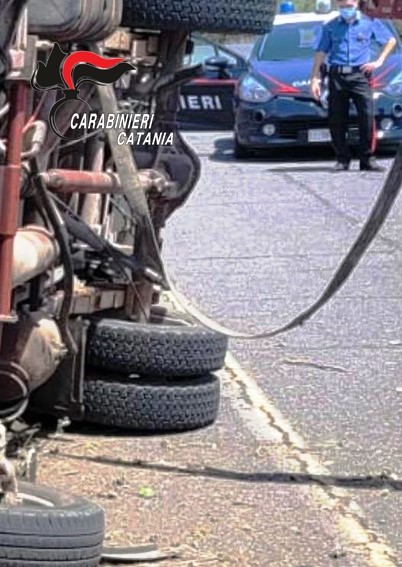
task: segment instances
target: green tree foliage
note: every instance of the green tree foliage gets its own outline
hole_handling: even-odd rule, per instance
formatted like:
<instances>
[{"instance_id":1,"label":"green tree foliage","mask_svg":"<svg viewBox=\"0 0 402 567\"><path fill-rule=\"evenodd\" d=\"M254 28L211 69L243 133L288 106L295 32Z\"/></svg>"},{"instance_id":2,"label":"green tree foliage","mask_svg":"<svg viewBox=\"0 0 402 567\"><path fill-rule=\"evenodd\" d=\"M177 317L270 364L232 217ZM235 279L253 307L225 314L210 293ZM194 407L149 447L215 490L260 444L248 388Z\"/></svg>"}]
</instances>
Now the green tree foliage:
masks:
<instances>
[{"instance_id":1,"label":"green tree foliage","mask_svg":"<svg viewBox=\"0 0 402 567\"><path fill-rule=\"evenodd\" d=\"M294 0L295 8L297 12L310 12L315 10L315 4L316 4L315 0ZM278 5L279 5L281 0L278 0Z\"/></svg>"}]
</instances>

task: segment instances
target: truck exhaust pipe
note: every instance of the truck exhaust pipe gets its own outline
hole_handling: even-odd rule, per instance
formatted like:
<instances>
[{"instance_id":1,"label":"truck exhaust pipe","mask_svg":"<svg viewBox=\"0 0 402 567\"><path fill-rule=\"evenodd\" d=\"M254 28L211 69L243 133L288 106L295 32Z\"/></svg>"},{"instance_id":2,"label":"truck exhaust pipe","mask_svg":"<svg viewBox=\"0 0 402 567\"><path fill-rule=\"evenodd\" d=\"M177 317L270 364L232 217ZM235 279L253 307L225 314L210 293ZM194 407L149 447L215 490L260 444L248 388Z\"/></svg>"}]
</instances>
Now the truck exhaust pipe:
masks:
<instances>
[{"instance_id":1,"label":"truck exhaust pipe","mask_svg":"<svg viewBox=\"0 0 402 567\"><path fill-rule=\"evenodd\" d=\"M21 315L17 323L8 325L4 328L2 346L0 352L0 381L2 392L2 404L12 404L23 396L24 392L28 394L46 382L54 373L67 351L62 339L60 330L56 322L44 313L37 312Z\"/></svg>"},{"instance_id":2,"label":"truck exhaust pipe","mask_svg":"<svg viewBox=\"0 0 402 567\"><path fill-rule=\"evenodd\" d=\"M16 234L14 240L12 276L12 288L23 284L46 271L56 262L59 254L58 246L54 238L49 231L42 227L33 225L20 228Z\"/></svg>"},{"instance_id":3,"label":"truck exhaust pipe","mask_svg":"<svg viewBox=\"0 0 402 567\"><path fill-rule=\"evenodd\" d=\"M15 408L20 406L22 400L27 399L29 393L43 384L55 371L67 351L62 339L60 330L56 322L44 313L21 314L16 322L4 326L2 332L0 354L0 382L2 394L0 409L0 417L13 413ZM56 263L59 255L59 248L52 234L42 226L29 225L17 230L13 240L12 273L12 288L22 285L43 273Z\"/></svg>"}]
</instances>

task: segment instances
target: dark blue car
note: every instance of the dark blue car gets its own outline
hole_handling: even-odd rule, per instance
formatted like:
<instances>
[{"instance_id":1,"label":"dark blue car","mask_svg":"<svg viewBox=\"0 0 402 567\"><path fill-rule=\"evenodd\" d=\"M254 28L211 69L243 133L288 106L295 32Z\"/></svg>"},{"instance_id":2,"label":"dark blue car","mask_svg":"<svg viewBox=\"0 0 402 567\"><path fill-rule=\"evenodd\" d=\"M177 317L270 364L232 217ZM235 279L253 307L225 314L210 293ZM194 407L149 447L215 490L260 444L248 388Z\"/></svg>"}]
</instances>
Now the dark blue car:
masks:
<instances>
[{"instance_id":1,"label":"dark blue car","mask_svg":"<svg viewBox=\"0 0 402 567\"><path fill-rule=\"evenodd\" d=\"M252 151L263 149L327 145L331 142L328 125L327 101L328 93L324 85L321 101L314 101L309 92L311 71L315 48L319 40L323 23L336 16L337 12L327 14L305 13L276 16L272 31L258 38L250 55L248 72L239 79L235 93L235 154L238 158L247 157ZM382 67L373 76L373 83L376 119L376 138L378 146L382 149L394 150L402 137L402 50L400 38L391 22L384 21L397 40L397 45ZM352 102L350 112L349 142L352 146L358 144L358 132L356 111ZM381 46L373 45L373 58Z\"/></svg>"},{"instance_id":2,"label":"dark blue car","mask_svg":"<svg viewBox=\"0 0 402 567\"><path fill-rule=\"evenodd\" d=\"M184 64L188 65L203 64L203 72L201 76L182 86L180 93L180 106L177 118L180 128L184 129L207 130L232 130L234 126L233 95L238 78L247 70L246 60L238 53L229 48L218 44L210 39L198 34L193 34L192 38L193 44L193 52L185 57Z\"/></svg>"}]
</instances>

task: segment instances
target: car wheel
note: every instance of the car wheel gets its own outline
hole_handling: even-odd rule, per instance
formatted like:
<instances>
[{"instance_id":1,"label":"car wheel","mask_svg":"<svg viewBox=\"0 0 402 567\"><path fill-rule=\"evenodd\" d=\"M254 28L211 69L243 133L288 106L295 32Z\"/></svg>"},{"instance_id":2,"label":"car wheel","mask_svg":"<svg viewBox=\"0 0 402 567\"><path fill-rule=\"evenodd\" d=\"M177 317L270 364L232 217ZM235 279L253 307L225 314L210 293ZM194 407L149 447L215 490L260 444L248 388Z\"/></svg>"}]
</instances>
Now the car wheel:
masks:
<instances>
[{"instance_id":1,"label":"car wheel","mask_svg":"<svg viewBox=\"0 0 402 567\"><path fill-rule=\"evenodd\" d=\"M212 5L208 0L123 0L123 14L122 25L131 28L149 28L165 30L176 30L180 28L192 31L237 32L264 33L270 30L276 9L276 4L274 0L233 0L229 2L225 0L215 0Z\"/></svg>"},{"instance_id":2,"label":"car wheel","mask_svg":"<svg viewBox=\"0 0 402 567\"><path fill-rule=\"evenodd\" d=\"M46 564L61 567L96 567L100 561L104 536L104 512L100 507L81 497L71 495L38 485L20 481L18 485L18 501L14 504L0 503L0 566L5 567L41 567Z\"/></svg>"},{"instance_id":3,"label":"car wheel","mask_svg":"<svg viewBox=\"0 0 402 567\"><path fill-rule=\"evenodd\" d=\"M206 426L214 422L218 414L220 395L220 387L219 380L214 374L184 379L152 377L129 377L125 376L92 374L88 376L84 384L85 419L90 422L110 426L133 430L150 432L165 431L182 431L191 430Z\"/></svg>"},{"instance_id":4,"label":"car wheel","mask_svg":"<svg viewBox=\"0 0 402 567\"><path fill-rule=\"evenodd\" d=\"M218 370L223 366L229 340L223 335L197 325L191 324L187 318L171 315L161 319L161 324L143 324L115 319L105 319L94 322L89 328L87 348L87 362L90 367L116 371L123 374L129 374L163 376L194 376Z\"/></svg>"},{"instance_id":5,"label":"car wheel","mask_svg":"<svg viewBox=\"0 0 402 567\"><path fill-rule=\"evenodd\" d=\"M235 138L234 145L234 157L237 159L246 159L250 157L252 155L250 150L247 149L242 145L238 142L237 138Z\"/></svg>"}]
</instances>

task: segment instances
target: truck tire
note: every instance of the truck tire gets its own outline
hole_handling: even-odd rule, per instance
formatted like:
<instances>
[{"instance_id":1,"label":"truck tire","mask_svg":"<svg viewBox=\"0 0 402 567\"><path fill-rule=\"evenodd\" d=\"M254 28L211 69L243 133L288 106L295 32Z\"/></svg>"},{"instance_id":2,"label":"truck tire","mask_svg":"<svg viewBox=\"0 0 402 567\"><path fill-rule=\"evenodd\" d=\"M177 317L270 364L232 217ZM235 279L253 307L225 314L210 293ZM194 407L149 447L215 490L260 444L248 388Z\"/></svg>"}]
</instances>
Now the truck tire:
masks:
<instances>
[{"instance_id":1,"label":"truck tire","mask_svg":"<svg viewBox=\"0 0 402 567\"><path fill-rule=\"evenodd\" d=\"M94 322L90 327L88 335L87 352L87 362L89 366L100 369L113 370L123 374L131 374L159 376L196 376L219 370L224 364L228 341L225 336L200 326L188 324L184 319L181 323L177 320L172 324L141 324L129 321L113 319L103 319Z\"/></svg>"},{"instance_id":2,"label":"truck tire","mask_svg":"<svg viewBox=\"0 0 402 567\"><path fill-rule=\"evenodd\" d=\"M14 505L0 504L0 566L5 567L41 567L45 564L61 567L96 567L100 561L104 536L104 513L101 508L81 497L71 495L38 485L20 481L18 485L18 492L22 501Z\"/></svg>"},{"instance_id":3,"label":"truck tire","mask_svg":"<svg viewBox=\"0 0 402 567\"><path fill-rule=\"evenodd\" d=\"M208 0L124 0L122 25L131 28L147 28L163 30L176 30L180 28L189 31L263 33L270 31L276 8L276 2L272 0L219 0L212 2Z\"/></svg>"},{"instance_id":4,"label":"truck tire","mask_svg":"<svg viewBox=\"0 0 402 567\"><path fill-rule=\"evenodd\" d=\"M183 431L192 430L209 425L215 421L219 410L220 386L218 378L212 374L189 379L135 378L130 378L126 376L103 376L99 375L90 375L84 383L85 419L89 422L143 432L174 431Z\"/></svg>"}]
</instances>

